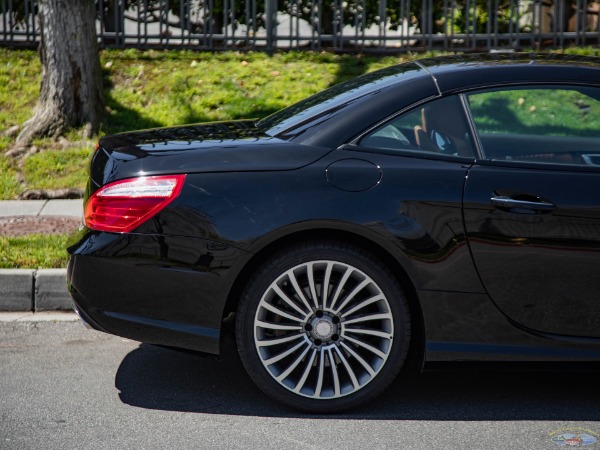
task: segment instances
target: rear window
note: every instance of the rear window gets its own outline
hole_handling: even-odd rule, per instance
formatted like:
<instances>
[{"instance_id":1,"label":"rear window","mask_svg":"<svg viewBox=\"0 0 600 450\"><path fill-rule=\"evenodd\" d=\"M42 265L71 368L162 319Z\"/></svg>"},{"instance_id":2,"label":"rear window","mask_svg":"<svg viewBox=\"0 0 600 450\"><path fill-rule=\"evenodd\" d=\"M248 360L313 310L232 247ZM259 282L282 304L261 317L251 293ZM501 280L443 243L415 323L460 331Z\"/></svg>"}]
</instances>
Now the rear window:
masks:
<instances>
[{"instance_id":1,"label":"rear window","mask_svg":"<svg viewBox=\"0 0 600 450\"><path fill-rule=\"evenodd\" d=\"M421 70L418 66L412 63L392 67L373 72L336 85L275 113L258 122L256 126L271 136L275 136L286 131L293 129L312 118L317 117L327 112L341 107L354 101L359 98L374 92L399 81L410 77Z\"/></svg>"}]
</instances>

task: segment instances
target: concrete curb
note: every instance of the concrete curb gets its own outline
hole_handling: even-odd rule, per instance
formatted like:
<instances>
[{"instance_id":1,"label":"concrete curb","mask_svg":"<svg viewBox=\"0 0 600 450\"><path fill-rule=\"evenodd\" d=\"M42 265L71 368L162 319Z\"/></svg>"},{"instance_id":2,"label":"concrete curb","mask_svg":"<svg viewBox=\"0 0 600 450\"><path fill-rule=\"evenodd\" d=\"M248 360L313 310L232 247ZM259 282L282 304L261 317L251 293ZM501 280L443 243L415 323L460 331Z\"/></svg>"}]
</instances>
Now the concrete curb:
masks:
<instances>
[{"instance_id":1,"label":"concrete curb","mask_svg":"<svg viewBox=\"0 0 600 450\"><path fill-rule=\"evenodd\" d=\"M72 302L66 286L66 269L0 269L0 312L16 312L37 313L41 311L57 311L72 310ZM0 217L20 216L24 215L35 216L50 216L83 217L83 199L67 200L56 199L54 200L20 200L0 201Z\"/></svg>"},{"instance_id":2,"label":"concrete curb","mask_svg":"<svg viewBox=\"0 0 600 450\"><path fill-rule=\"evenodd\" d=\"M75 322L79 321L79 316L73 311L45 311L43 312L0 312L0 323L10 323L33 322Z\"/></svg>"},{"instance_id":3,"label":"concrete curb","mask_svg":"<svg viewBox=\"0 0 600 450\"><path fill-rule=\"evenodd\" d=\"M0 269L0 311L55 311L72 309L72 301L67 289L66 278L66 269Z\"/></svg>"}]
</instances>

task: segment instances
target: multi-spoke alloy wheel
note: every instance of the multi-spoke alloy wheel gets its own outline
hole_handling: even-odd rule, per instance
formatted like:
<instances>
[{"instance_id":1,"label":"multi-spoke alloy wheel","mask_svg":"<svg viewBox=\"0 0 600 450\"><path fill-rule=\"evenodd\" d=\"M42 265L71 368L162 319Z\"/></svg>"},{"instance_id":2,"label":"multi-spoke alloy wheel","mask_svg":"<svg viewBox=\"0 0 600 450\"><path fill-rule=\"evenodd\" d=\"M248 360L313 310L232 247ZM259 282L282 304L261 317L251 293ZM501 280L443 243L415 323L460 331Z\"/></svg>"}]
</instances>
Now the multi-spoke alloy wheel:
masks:
<instances>
[{"instance_id":1,"label":"multi-spoke alloy wheel","mask_svg":"<svg viewBox=\"0 0 600 450\"><path fill-rule=\"evenodd\" d=\"M354 248L335 245L316 245L284 254L274 260L261 272L243 300L238 318L238 344L242 358L250 374L264 391L298 408L320 411L330 411L352 406L376 395L388 385L397 373L405 357L410 329L405 299L397 282L385 267L371 256Z\"/></svg>"}]
</instances>

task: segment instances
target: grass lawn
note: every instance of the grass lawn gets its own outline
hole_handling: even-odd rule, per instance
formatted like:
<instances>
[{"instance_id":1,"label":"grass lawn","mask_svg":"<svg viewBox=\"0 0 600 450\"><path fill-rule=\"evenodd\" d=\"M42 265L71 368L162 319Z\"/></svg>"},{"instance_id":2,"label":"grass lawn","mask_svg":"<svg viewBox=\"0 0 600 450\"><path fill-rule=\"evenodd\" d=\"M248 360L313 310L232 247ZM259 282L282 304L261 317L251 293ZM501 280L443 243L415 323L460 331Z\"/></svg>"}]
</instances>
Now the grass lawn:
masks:
<instances>
[{"instance_id":1,"label":"grass lawn","mask_svg":"<svg viewBox=\"0 0 600 450\"><path fill-rule=\"evenodd\" d=\"M65 268L69 257L66 250L68 235L41 235L35 234L26 236L12 237L0 236L0 268L8 269L17 268L28 268L32 269L43 268Z\"/></svg>"},{"instance_id":2,"label":"grass lawn","mask_svg":"<svg viewBox=\"0 0 600 450\"><path fill-rule=\"evenodd\" d=\"M106 108L105 120L100 135L111 134L122 131L209 121L248 118L261 118L312 94L340 82L374 70L411 59L432 56L431 54L392 56L339 55L321 52L288 52L271 55L255 52L202 53L187 51L142 51L131 50L104 50L100 55L103 73ZM14 138L2 135L2 131L23 123L31 116L39 91L41 68L37 51L0 49L0 199L14 199L27 189L83 188L85 184L87 164L94 142L80 139L81 130L74 130L66 136L67 143L50 139L40 139L33 142L40 151L18 162L4 155ZM599 56L600 49L588 48L573 48L566 53Z\"/></svg>"},{"instance_id":3,"label":"grass lawn","mask_svg":"<svg viewBox=\"0 0 600 450\"><path fill-rule=\"evenodd\" d=\"M110 134L122 131L216 120L247 118L261 118L292 103L337 83L369 71L397 63L409 58L345 56L322 53L283 53L270 56L260 53L198 53L183 51L147 51L103 51L100 56L103 69L106 106L105 122L100 135ZM74 130L65 136L66 140L40 139L33 143L40 151L17 161L4 155L14 139L2 135L3 131L23 123L31 116L39 91L41 66L36 51L0 49L0 199L14 199L27 189L59 189L85 186L88 160L95 141L82 140L80 130ZM19 237L0 236L0 268L65 268L67 235L30 235Z\"/></svg>"},{"instance_id":4,"label":"grass lawn","mask_svg":"<svg viewBox=\"0 0 600 450\"><path fill-rule=\"evenodd\" d=\"M100 135L111 134L122 131L209 121L248 118L260 118L337 83L376 69L398 63L417 56L389 57L338 55L328 53L300 52L279 53L272 56L261 53L200 53L188 51L165 51L109 50L101 52L106 106L106 116ZM80 140L81 130L74 130L66 136L67 144L51 139L40 139L33 142L40 151L18 162L3 155L14 139L0 135L0 199L15 199L26 189L51 189L85 187L87 161L93 147L94 141ZM39 91L41 69L37 53L33 51L0 49L0 132L21 124L31 116Z\"/></svg>"},{"instance_id":5,"label":"grass lawn","mask_svg":"<svg viewBox=\"0 0 600 450\"><path fill-rule=\"evenodd\" d=\"M512 87L509 91L477 94L469 96L469 101L471 109L478 131L484 133L512 133L548 136L552 135L559 136L575 135L592 137L597 136L600 125L600 102L596 99L578 91L557 90L553 88L543 89L530 89L516 90Z\"/></svg>"},{"instance_id":6,"label":"grass lawn","mask_svg":"<svg viewBox=\"0 0 600 450\"><path fill-rule=\"evenodd\" d=\"M106 104L105 120L100 135L112 134L122 131L209 121L248 118L260 118L335 84L368 72L408 60L432 55L405 55L398 57L386 57L307 52L277 53L271 56L252 52L199 53L188 51L166 51L108 50L100 53ZM5 130L24 123L31 115L39 92L41 68L37 51L0 49L0 199L15 199L26 189L83 188L86 182L88 159L95 141L81 140L81 130L73 130L61 140L46 138L33 142L39 151L19 160L4 156L15 138L2 134ZM23 237L0 237L0 268L66 267L66 235L31 235ZM558 104L566 99L527 99L528 105L534 101L538 108L558 110ZM573 48L565 53L600 56L600 48ZM505 99L510 104L518 104L518 99ZM515 109L515 114L530 114Z\"/></svg>"}]
</instances>

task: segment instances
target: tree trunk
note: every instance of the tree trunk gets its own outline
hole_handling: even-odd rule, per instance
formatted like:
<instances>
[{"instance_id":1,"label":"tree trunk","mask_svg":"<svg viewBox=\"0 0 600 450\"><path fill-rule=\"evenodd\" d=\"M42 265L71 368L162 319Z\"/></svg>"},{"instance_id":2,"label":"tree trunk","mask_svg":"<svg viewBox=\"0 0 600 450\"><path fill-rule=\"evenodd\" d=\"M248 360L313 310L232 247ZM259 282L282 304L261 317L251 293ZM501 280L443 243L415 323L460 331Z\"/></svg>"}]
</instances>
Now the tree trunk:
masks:
<instances>
[{"instance_id":1,"label":"tree trunk","mask_svg":"<svg viewBox=\"0 0 600 450\"><path fill-rule=\"evenodd\" d=\"M98 131L102 119L104 108L102 85L102 77L98 53L94 2L90 0L38 0L41 28L40 56L42 65L42 77L40 95L32 118L27 121L17 139L17 145L25 145L31 142L32 138L40 136L58 136L70 128L85 125L88 137Z\"/></svg>"}]
</instances>

